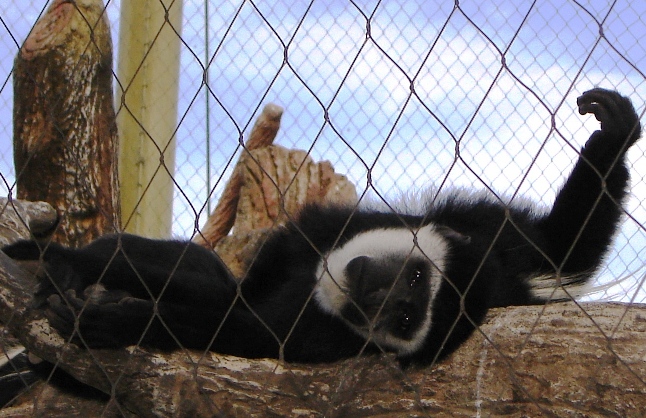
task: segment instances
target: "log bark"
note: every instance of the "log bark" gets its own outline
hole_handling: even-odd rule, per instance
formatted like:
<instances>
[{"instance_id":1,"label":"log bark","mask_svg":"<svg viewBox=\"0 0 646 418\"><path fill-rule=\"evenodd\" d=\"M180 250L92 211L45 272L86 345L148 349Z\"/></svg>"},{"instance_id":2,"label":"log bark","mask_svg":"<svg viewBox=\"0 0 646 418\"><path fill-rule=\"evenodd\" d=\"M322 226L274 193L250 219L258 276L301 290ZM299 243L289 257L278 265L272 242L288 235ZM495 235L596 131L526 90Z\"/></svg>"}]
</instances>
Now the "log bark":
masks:
<instances>
[{"instance_id":1,"label":"log bark","mask_svg":"<svg viewBox=\"0 0 646 418\"><path fill-rule=\"evenodd\" d=\"M234 225L240 192L243 182L243 177L240 171L240 162L239 160L216 206L199 234L194 238L194 242L212 249L222 238L226 236ZM264 147L272 144L279 129L283 111L280 106L271 103L266 105L255 123L244 147L243 153Z\"/></svg>"},{"instance_id":2,"label":"log bark","mask_svg":"<svg viewBox=\"0 0 646 418\"><path fill-rule=\"evenodd\" d=\"M11 200L4 198L0 198L0 248L7 245L22 239L28 239L32 236L43 238L52 233L58 221L58 217L55 209L50 205L45 202L32 202L17 200Z\"/></svg>"},{"instance_id":3,"label":"log bark","mask_svg":"<svg viewBox=\"0 0 646 418\"><path fill-rule=\"evenodd\" d=\"M284 223L289 219L293 219L304 205L315 203L332 203L356 205L358 199L354 185L348 181L346 177L335 172L329 161L314 162L307 152L300 150L291 150L278 146L270 146L253 151L241 158L241 170L243 178L241 193L236 220L233 230L234 235L245 233L260 229L273 228Z\"/></svg>"},{"instance_id":4,"label":"log bark","mask_svg":"<svg viewBox=\"0 0 646 418\"><path fill-rule=\"evenodd\" d=\"M603 303L563 303L546 306L516 307L494 310L464 346L442 363L430 367L401 370L390 355L357 358L327 365L291 365L272 360L251 360L188 350L166 353L133 347L119 350L86 350L65 341L51 328L41 314L28 308L31 287L29 275L0 253L0 319L35 354L57 365L78 379L111 395L110 407L121 414L143 416L349 416L385 415L428 416L606 416L639 417L646 415L646 306Z\"/></svg>"},{"instance_id":5,"label":"log bark","mask_svg":"<svg viewBox=\"0 0 646 418\"><path fill-rule=\"evenodd\" d=\"M285 223L287 219L294 217L302 206L309 203L333 202L353 204L357 202L356 190L346 177L337 173L328 161L314 162L305 151L288 149L278 146L271 145L277 133L283 109L270 103L263 110L256 122L250 136L217 205L199 234L194 238L194 242L207 247L217 249L235 275L242 267L245 255L251 253L255 247L247 245L251 237L262 237L265 230ZM242 253L230 252L232 241L247 248ZM234 231L232 236L227 236L230 231ZM230 253L233 257L226 257Z\"/></svg>"},{"instance_id":6,"label":"log bark","mask_svg":"<svg viewBox=\"0 0 646 418\"><path fill-rule=\"evenodd\" d=\"M305 204L331 202L342 204L355 205L358 199L354 185L348 181L346 177L337 173L328 161L314 162L305 151L288 149L273 145L252 150L242 156L236 169L239 180L239 195L235 209L235 221L232 227L233 234L222 238L216 244L215 249L236 277L242 277L248 261L253 259L260 245L271 230L297 216L299 211Z\"/></svg>"},{"instance_id":7,"label":"log bark","mask_svg":"<svg viewBox=\"0 0 646 418\"><path fill-rule=\"evenodd\" d=\"M86 0L73 2L55 0L37 23L19 51L14 64L14 160L17 176L17 195L19 199L47 202L59 211L61 222L54 236L58 242L76 247L84 244L105 233L119 230L119 214L117 168L117 151L118 141L112 91L112 47L107 17L101 0Z\"/></svg>"}]
</instances>

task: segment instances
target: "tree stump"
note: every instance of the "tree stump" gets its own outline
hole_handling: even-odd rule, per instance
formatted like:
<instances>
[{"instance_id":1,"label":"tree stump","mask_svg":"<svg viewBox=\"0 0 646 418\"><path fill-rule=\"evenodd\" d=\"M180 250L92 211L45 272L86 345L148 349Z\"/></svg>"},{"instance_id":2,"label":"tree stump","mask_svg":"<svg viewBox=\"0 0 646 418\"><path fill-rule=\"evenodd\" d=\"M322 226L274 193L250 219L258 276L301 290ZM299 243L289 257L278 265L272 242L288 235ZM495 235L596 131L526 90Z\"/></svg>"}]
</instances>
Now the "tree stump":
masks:
<instances>
[{"instance_id":1,"label":"tree stump","mask_svg":"<svg viewBox=\"0 0 646 418\"><path fill-rule=\"evenodd\" d=\"M45 202L32 202L17 200L11 200L4 198L0 198L0 247L8 245L21 239L28 239L32 236L41 237L45 237L53 231L58 221L57 213L53 207Z\"/></svg>"},{"instance_id":2,"label":"tree stump","mask_svg":"<svg viewBox=\"0 0 646 418\"><path fill-rule=\"evenodd\" d=\"M216 242L215 249L225 263L236 277L242 277L249 261L253 259L259 247L264 241L272 229L277 227L296 217L303 206L312 203L333 203L355 205L358 199L354 185L349 182L346 177L337 173L328 161L314 162L305 151L288 149L275 145L255 149L242 156L236 169L237 175L240 179L239 196L236 203L235 214L231 235L226 236Z\"/></svg>"},{"instance_id":3,"label":"tree stump","mask_svg":"<svg viewBox=\"0 0 646 418\"><path fill-rule=\"evenodd\" d=\"M237 210L243 179L240 169L241 161L239 160L216 206L201 231L194 238L194 242L209 248L214 248L219 241L228 234L236 220ZM280 127L283 110L280 106L270 103L264 107L253 127L248 139L245 143L243 153L264 147L272 144Z\"/></svg>"},{"instance_id":4,"label":"tree stump","mask_svg":"<svg viewBox=\"0 0 646 418\"><path fill-rule=\"evenodd\" d=\"M238 161L217 205L200 232L194 237L193 241L208 248L214 248L235 276L240 277L243 273L246 261L252 259L259 243L263 242L269 230L283 224L289 219L295 217L303 205L314 203L339 203L356 204L358 199L355 188L343 175L336 173L329 161L315 162L305 151L288 149L272 144L280 126L283 109L274 104L267 104L258 118L244 147L244 151Z\"/></svg>"},{"instance_id":5,"label":"tree stump","mask_svg":"<svg viewBox=\"0 0 646 418\"><path fill-rule=\"evenodd\" d=\"M75 247L82 245L105 233L119 230L118 180L117 175L118 141L112 91L112 46L107 17L101 0L74 2L55 0L37 23L19 51L14 64L14 161L16 169L18 199L44 201L52 205L60 213L60 224L54 235L55 241Z\"/></svg>"}]
</instances>

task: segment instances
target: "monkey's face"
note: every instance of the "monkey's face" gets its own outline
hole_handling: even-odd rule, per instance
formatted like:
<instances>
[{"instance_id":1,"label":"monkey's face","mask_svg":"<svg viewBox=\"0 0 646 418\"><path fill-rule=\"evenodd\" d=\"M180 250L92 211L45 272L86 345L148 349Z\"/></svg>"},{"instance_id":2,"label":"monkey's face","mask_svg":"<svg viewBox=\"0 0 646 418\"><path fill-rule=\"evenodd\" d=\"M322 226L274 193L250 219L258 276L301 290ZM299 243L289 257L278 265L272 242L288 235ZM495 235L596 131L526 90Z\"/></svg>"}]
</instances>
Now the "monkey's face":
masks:
<instances>
[{"instance_id":1,"label":"monkey's face","mask_svg":"<svg viewBox=\"0 0 646 418\"><path fill-rule=\"evenodd\" d=\"M414 256L392 256L380 257L359 256L353 259L346 265L345 274L347 282L348 299L341 310L341 316L354 328L368 339L388 349L393 349L400 353L417 349L424 339L430 326L432 273L433 269L426 257Z\"/></svg>"},{"instance_id":2,"label":"monkey's face","mask_svg":"<svg viewBox=\"0 0 646 418\"><path fill-rule=\"evenodd\" d=\"M440 272L444 269L448 248L448 240L437 226L429 224L417 230L406 228L375 229L357 234L340 247L332 250L321 261L316 272L318 281L315 291L315 299L322 310L341 318L360 335L388 350L396 351L400 355L415 352L422 346L431 326L432 304L442 281Z\"/></svg>"}]
</instances>

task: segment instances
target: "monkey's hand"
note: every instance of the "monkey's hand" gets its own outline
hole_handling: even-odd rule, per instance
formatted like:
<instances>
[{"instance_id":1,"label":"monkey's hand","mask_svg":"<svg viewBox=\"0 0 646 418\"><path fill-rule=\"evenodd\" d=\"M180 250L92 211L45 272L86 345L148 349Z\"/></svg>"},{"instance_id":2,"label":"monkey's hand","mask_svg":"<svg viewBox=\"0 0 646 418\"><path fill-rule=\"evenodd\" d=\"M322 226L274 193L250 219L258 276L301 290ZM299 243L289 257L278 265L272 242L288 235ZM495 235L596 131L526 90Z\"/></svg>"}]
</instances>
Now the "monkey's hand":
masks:
<instances>
[{"instance_id":1,"label":"monkey's hand","mask_svg":"<svg viewBox=\"0 0 646 418\"><path fill-rule=\"evenodd\" d=\"M34 296L33 307L41 307L50 295L61 294L70 289L78 293L82 293L87 285L83 281L81 276L77 274L72 266L66 262L66 249L57 243L41 243L31 240L23 240L2 248L3 252L29 271L35 276L39 283L39 288Z\"/></svg>"},{"instance_id":2,"label":"monkey's hand","mask_svg":"<svg viewBox=\"0 0 646 418\"><path fill-rule=\"evenodd\" d=\"M584 92L577 100L578 110L581 115L592 113L601 124L601 131L597 131L602 135L592 135L591 141L601 136L605 142L611 141L617 147L621 147L616 151L625 151L639 139L641 135L641 127L639 118L630 100L615 91L597 88Z\"/></svg>"},{"instance_id":3,"label":"monkey's hand","mask_svg":"<svg viewBox=\"0 0 646 418\"><path fill-rule=\"evenodd\" d=\"M120 347L135 344L141 336L147 324L151 320L152 302L134 298L122 291L107 291L101 286L87 288L82 297L78 297L75 291L71 290L66 291L62 296L52 295L48 297L45 315L50 323L62 336L71 340L81 346L93 348L103 348Z\"/></svg>"}]
</instances>

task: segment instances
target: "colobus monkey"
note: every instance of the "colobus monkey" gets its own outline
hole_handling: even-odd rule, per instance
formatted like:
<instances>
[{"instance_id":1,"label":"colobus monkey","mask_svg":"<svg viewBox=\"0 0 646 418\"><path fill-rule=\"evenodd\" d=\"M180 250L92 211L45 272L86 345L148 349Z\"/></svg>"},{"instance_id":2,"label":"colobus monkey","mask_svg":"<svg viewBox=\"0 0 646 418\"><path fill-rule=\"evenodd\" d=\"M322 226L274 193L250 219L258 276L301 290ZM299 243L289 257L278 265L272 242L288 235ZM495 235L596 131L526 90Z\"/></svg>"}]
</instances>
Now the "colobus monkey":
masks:
<instances>
[{"instance_id":1,"label":"colobus monkey","mask_svg":"<svg viewBox=\"0 0 646 418\"><path fill-rule=\"evenodd\" d=\"M36 296L51 324L61 333L88 347L118 347L136 344L167 349L183 346L251 358L271 357L293 362L330 362L367 352L394 352L402 363L428 364L454 350L482 320L488 308L524 304L536 304L566 298L568 289L585 282L597 269L612 240L623 210L629 176L625 160L626 150L640 138L641 126L631 102L616 92L595 88L577 99L579 114L594 114L601 124L585 145L575 166L548 213L534 212L532 207L509 206L489 198L465 198L452 194L417 215L334 205L311 205L303 208L297 219L272 232L240 281L235 280L215 253L190 242L152 240L125 234L103 237L80 249L69 249L53 243L43 245L29 240L5 247L3 251L16 260L43 260L46 268Z\"/></svg>"}]
</instances>

